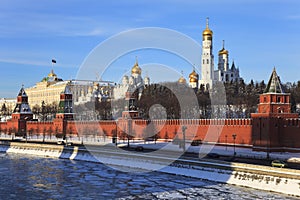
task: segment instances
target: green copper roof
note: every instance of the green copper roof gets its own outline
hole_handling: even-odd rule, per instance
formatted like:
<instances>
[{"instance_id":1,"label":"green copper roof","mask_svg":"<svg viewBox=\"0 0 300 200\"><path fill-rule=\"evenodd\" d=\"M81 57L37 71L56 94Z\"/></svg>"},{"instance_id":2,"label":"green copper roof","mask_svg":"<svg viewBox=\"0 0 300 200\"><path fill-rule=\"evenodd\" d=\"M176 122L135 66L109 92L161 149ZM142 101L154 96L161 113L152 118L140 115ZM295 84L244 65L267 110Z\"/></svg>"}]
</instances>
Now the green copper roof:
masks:
<instances>
[{"instance_id":1,"label":"green copper roof","mask_svg":"<svg viewBox=\"0 0 300 200\"><path fill-rule=\"evenodd\" d=\"M274 68L268 83L266 88L264 92L265 93L284 93L280 79L276 72L275 68Z\"/></svg>"}]
</instances>

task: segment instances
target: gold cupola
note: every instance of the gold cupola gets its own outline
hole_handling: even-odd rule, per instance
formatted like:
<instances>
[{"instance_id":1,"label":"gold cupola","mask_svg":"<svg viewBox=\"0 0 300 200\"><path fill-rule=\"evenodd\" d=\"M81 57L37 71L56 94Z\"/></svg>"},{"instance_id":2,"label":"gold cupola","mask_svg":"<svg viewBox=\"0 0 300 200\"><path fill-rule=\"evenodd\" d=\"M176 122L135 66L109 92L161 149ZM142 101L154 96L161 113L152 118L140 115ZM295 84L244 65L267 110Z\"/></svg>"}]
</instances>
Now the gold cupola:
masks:
<instances>
[{"instance_id":1,"label":"gold cupola","mask_svg":"<svg viewBox=\"0 0 300 200\"><path fill-rule=\"evenodd\" d=\"M131 73L133 74L137 74L141 75L141 69L138 64L138 60L136 58L136 61L133 67L132 68Z\"/></svg>"},{"instance_id":2,"label":"gold cupola","mask_svg":"<svg viewBox=\"0 0 300 200\"><path fill-rule=\"evenodd\" d=\"M207 18L206 21L206 28L203 32L203 38L204 40L205 36L209 38L207 39L211 39L213 34L213 33L209 28L209 18Z\"/></svg>"},{"instance_id":3,"label":"gold cupola","mask_svg":"<svg viewBox=\"0 0 300 200\"><path fill-rule=\"evenodd\" d=\"M193 70L189 75L189 81L190 83L194 83L198 82L199 78L199 77L198 73L195 71L195 67Z\"/></svg>"},{"instance_id":4,"label":"gold cupola","mask_svg":"<svg viewBox=\"0 0 300 200\"><path fill-rule=\"evenodd\" d=\"M183 71L180 73L182 74L180 78L178 79L178 83L182 84L186 84L186 80L183 76Z\"/></svg>"},{"instance_id":5,"label":"gold cupola","mask_svg":"<svg viewBox=\"0 0 300 200\"><path fill-rule=\"evenodd\" d=\"M182 76L181 76L178 81L178 83L182 84L186 84L186 79Z\"/></svg>"},{"instance_id":6,"label":"gold cupola","mask_svg":"<svg viewBox=\"0 0 300 200\"><path fill-rule=\"evenodd\" d=\"M218 54L220 55L227 54L228 56L228 51L226 50L224 46L225 46L225 42L223 39L223 47L219 52Z\"/></svg>"},{"instance_id":7,"label":"gold cupola","mask_svg":"<svg viewBox=\"0 0 300 200\"><path fill-rule=\"evenodd\" d=\"M58 76L54 73L53 68L50 73L49 72L48 77L55 77Z\"/></svg>"}]
</instances>

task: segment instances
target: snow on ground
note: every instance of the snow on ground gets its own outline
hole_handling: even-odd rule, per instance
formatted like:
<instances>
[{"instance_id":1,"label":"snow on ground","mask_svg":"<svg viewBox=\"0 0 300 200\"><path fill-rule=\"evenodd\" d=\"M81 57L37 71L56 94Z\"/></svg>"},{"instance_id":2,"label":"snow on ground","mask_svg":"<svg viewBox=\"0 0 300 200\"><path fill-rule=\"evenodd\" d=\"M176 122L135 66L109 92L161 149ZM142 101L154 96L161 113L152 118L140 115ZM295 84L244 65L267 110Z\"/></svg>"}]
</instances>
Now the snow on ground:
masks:
<instances>
[{"instance_id":1,"label":"snow on ground","mask_svg":"<svg viewBox=\"0 0 300 200\"><path fill-rule=\"evenodd\" d=\"M231 145L226 146L222 146L210 144L203 144L199 146L189 146L187 142L186 151L199 154L199 157L204 157L208 153L215 153L228 156L233 156L234 151L234 147ZM134 147L137 146L143 146L144 148L158 150L160 149L165 150L181 152L184 150L180 148L179 149L179 145L175 145L171 142L157 141L158 142L150 141L144 142L144 140L137 140L133 141L130 141L130 146ZM94 145L101 145L110 144L112 141L112 139L107 137L106 138L100 137L90 137L86 138L72 137L73 138L68 138L68 142L69 141L80 144L80 143ZM248 158L264 159L267 157L267 153L265 152L252 151L252 148L243 147L235 147L235 149L237 156ZM280 152L271 152L270 155L270 159L274 159L287 160L290 162L300 162L300 153ZM37 141L43 141L42 136L33 136L28 140ZM122 141L118 141L118 146L127 146L127 141L120 140ZM58 140L54 137L50 138L46 136L45 141L51 141L55 142ZM0 139L6 139L11 138L6 135L1 135Z\"/></svg>"},{"instance_id":2,"label":"snow on ground","mask_svg":"<svg viewBox=\"0 0 300 200\"><path fill-rule=\"evenodd\" d=\"M234 147L232 146L223 146L208 144L203 144L199 146L189 146L186 151L187 152L195 153L200 154L198 155L202 157L204 156L208 153L216 153L220 155L233 156L234 151ZM136 141L138 142L132 143L129 144L132 146L142 146L145 148L150 149L154 149L156 150L161 149L173 151L184 151L178 146L180 145L175 145L170 142L157 142L156 144L153 142L149 142L145 143ZM264 159L267 157L267 153L265 152L252 151L252 148L249 148L235 147L236 155L242 157L251 158ZM269 155L271 159L274 159L287 160L291 162L300 162L300 153L280 152L273 152L269 154ZM120 146L123 144L119 144Z\"/></svg>"}]
</instances>

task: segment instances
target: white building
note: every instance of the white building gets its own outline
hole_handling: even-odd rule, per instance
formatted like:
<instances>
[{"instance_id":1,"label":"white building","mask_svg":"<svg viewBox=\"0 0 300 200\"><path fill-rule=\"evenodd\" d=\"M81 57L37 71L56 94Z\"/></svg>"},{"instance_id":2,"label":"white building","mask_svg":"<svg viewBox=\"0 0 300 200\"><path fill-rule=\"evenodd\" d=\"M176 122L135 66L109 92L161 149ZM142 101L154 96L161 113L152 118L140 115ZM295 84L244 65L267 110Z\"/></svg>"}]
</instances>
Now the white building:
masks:
<instances>
[{"instance_id":1,"label":"white building","mask_svg":"<svg viewBox=\"0 0 300 200\"><path fill-rule=\"evenodd\" d=\"M113 82L107 81L80 80L67 80L65 81L56 75L52 69L47 77L43 77L42 81L38 82L33 86L25 89L28 96L28 100L31 107L36 106L41 106L43 102L49 105L54 104L58 105L60 100L60 96L61 92L65 91L65 89L68 85L73 96L73 101L75 105L83 104L90 101L94 98L96 98L100 101L111 97Z\"/></svg>"},{"instance_id":2,"label":"white building","mask_svg":"<svg viewBox=\"0 0 300 200\"><path fill-rule=\"evenodd\" d=\"M218 81L223 82L237 82L242 79L239 74L239 69L235 67L234 61L229 69L229 55L228 50L225 49L224 44L224 39L223 42L223 47L218 53L218 68L216 71L214 68L213 42L213 32L209 28L208 18L207 17L206 28L202 34L203 38L202 45L201 73L201 80L198 81L198 84L195 84L198 76L194 68L193 72L189 76L190 81L189 85L193 88L204 86L205 90L211 89L214 82Z\"/></svg>"},{"instance_id":3,"label":"white building","mask_svg":"<svg viewBox=\"0 0 300 200\"><path fill-rule=\"evenodd\" d=\"M126 98L125 97L126 92L133 92L137 90L138 90L138 98L140 98L141 97L144 86L149 85L150 83L150 78L147 76L143 79L141 75L142 71L138 64L138 63L137 59L134 65L131 70L131 76L124 75L122 79L122 83L115 86L113 90L113 95L115 100L122 99Z\"/></svg>"}]
</instances>

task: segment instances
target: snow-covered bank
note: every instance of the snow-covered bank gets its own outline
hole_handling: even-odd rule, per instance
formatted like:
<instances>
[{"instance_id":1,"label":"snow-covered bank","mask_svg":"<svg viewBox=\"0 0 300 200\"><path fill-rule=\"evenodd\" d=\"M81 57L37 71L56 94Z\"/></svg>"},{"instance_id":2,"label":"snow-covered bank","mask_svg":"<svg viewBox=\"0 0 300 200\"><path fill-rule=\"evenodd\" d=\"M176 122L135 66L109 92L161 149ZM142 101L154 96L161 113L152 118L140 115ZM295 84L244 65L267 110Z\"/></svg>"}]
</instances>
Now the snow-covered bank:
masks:
<instances>
[{"instance_id":1,"label":"snow-covered bank","mask_svg":"<svg viewBox=\"0 0 300 200\"><path fill-rule=\"evenodd\" d=\"M10 144L10 146L0 145L0 152L31 154L41 156L45 156L86 161L97 162L101 162L113 168L120 170L133 172L140 171L151 171L157 169L162 172L194 177L219 182L254 188L264 190L278 192L296 196L300 196L300 180L295 178L284 178L275 176L236 171L224 170L211 167L205 167L182 163L181 164L175 163L168 166L161 160L151 160L144 158L133 158L120 155L98 154L88 152L78 148L79 147L65 148L63 146L51 145L47 145L17 144L19 145Z\"/></svg>"}]
</instances>

